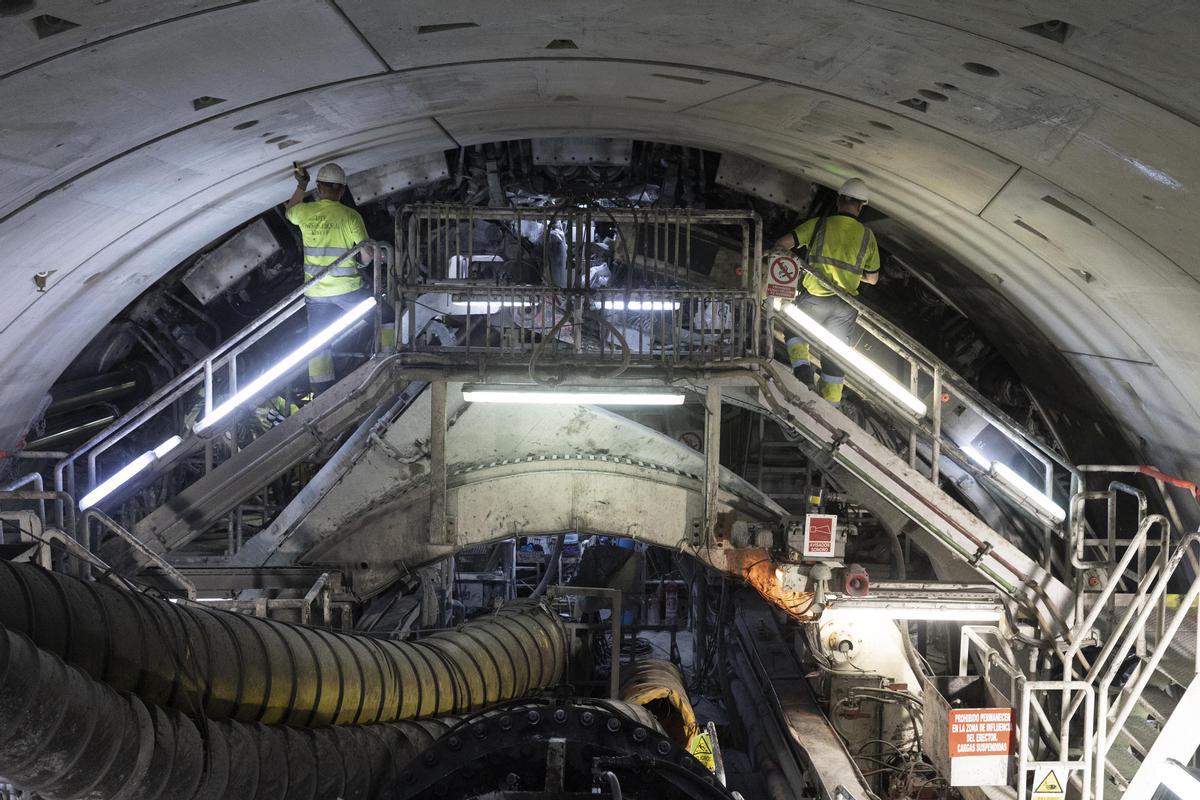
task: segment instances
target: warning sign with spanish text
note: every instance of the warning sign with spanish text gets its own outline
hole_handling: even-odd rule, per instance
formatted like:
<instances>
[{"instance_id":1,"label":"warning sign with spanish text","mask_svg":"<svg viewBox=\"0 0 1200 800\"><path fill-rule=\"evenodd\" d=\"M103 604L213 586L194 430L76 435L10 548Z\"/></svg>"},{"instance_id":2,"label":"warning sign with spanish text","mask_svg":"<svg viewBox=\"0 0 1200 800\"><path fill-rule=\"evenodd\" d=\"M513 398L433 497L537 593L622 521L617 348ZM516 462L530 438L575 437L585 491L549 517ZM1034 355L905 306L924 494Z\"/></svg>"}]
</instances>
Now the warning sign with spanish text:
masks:
<instances>
[{"instance_id":1,"label":"warning sign with spanish text","mask_svg":"<svg viewBox=\"0 0 1200 800\"><path fill-rule=\"evenodd\" d=\"M952 786L982 786L1007 784L1009 758L1011 751L1012 709L994 708L990 709L950 709L948 717L948 740Z\"/></svg>"},{"instance_id":2,"label":"warning sign with spanish text","mask_svg":"<svg viewBox=\"0 0 1200 800\"><path fill-rule=\"evenodd\" d=\"M835 540L837 520L837 515L819 514L807 514L805 520L802 556L808 558L829 558L835 556Z\"/></svg>"}]
</instances>

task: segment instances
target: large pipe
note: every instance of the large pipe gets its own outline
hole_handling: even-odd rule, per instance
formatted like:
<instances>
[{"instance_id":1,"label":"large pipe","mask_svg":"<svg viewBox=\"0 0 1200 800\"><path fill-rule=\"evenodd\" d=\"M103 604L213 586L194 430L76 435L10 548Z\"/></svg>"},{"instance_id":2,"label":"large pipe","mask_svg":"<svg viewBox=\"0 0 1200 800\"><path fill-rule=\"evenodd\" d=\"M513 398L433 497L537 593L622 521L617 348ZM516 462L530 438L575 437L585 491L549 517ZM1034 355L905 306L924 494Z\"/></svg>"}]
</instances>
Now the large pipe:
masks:
<instances>
[{"instance_id":1,"label":"large pipe","mask_svg":"<svg viewBox=\"0 0 1200 800\"><path fill-rule=\"evenodd\" d=\"M561 621L542 604L514 603L483 619L415 641L391 641L301 626L189 604L171 602L101 584L85 582L29 565L0 562L0 626L27 636L37 645L120 691L131 692L151 704L204 714L211 719L232 719L306 727L383 722L464 712L556 685L564 674L569 644Z\"/></svg>"},{"instance_id":2,"label":"large pipe","mask_svg":"<svg viewBox=\"0 0 1200 800\"><path fill-rule=\"evenodd\" d=\"M467 717L308 729L221 720L193 719L178 710L164 709L115 690L36 646L25 636L0 628L0 776L46 800L221 800L232 797L262 800L379 800L408 796L412 790L412 761L448 733L470 731L476 740L492 734L511 740L513 721L543 718L547 724L564 725L571 717L607 719L616 714L631 722L633 742L645 741L647 728L656 738L663 732L644 709L610 701L511 703ZM610 740L616 728L596 724L600 736Z\"/></svg>"},{"instance_id":3,"label":"large pipe","mask_svg":"<svg viewBox=\"0 0 1200 800\"><path fill-rule=\"evenodd\" d=\"M685 749L700 731L680 670L671 661L651 659L633 664L623 675L619 696L619 700L643 707L656 718L668 736Z\"/></svg>"},{"instance_id":4,"label":"large pipe","mask_svg":"<svg viewBox=\"0 0 1200 800\"><path fill-rule=\"evenodd\" d=\"M178 710L163 709L112 689L36 646L24 635L0 629L0 774L15 785L49 800L72 798L139 800L216 800L220 798L268 798L272 800L335 798L362 800L394 796L401 788L400 770L457 720L408 721L367 726L347 726L308 730L230 721L202 721L200 725Z\"/></svg>"}]
</instances>

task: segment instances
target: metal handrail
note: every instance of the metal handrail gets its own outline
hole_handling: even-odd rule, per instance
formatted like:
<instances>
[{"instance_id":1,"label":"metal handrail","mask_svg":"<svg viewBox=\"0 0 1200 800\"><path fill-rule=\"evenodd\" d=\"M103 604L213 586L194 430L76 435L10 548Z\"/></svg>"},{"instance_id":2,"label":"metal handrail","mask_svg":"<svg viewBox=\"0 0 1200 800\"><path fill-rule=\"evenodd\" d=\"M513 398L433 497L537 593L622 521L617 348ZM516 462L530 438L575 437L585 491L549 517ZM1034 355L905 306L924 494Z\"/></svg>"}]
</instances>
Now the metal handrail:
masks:
<instances>
[{"instance_id":1,"label":"metal handrail","mask_svg":"<svg viewBox=\"0 0 1200 800\"><path fill-rule=\"evenodd\" d=\"M1033 504L996 477L994 469L984 469L967 455L955 442L942 434L941 393L944 388L953 388L955 396L989 423L1005 432L1009 439L1040 462L1045 473L1044 491L1050 497L1054 484L1053 475L1056 466L1064 468L1071 477L1073 487L1080 482L1078 470L1061 456L1032 436L979 394L947 365L889 322L837 287L816 276L818 280L859 312L859 324L879 341L906 361L910 368L910 391L916 394L919 370L923 369L931 375L933 383L931 410L928 424L908 413L896 414L896 419L910 428L909 463L915 468L918 432L931 442L930 480L937 483L940 472L940 457L945 456L970 475L985 480L990 487L1046 531L1046 551L1044 561L1049 561L1051 531L1062 533L1062 525L1052 520ZM895 407L895 401L884 393L874 391L872 382L858 370L852 362L839 363L855 379L854 386L866 397L889 408ZM800 332L800 327L785 315L778 314L774 317L790 330Z\"/></svg>"},{"instance_id":2,"label":"metal handrail","mask_svg":"<svg viewBox=\"0 0 1200 800\"><path fill-rule=\"evenodd\" d=\"M75 494L74 466L80 458L87 456L89 489L96 486L96 466L98 457L200 384L204 386L204 405L208 410L212 404L212 378L214 371L228 365L231 373L231 390L236 392L236 358L275 329L303 307L303 294L309 282L305 282L215 349L57 463L53 469L56 490ZM356 246L333 263L314 272L312 280L319 280L344 262L366 252L371 254L375 288L378 293L383 267L390 267L392 250L391 245L367 240ZM375 315L376 343L381 322L381 309L377 306Z\"/></svg>"},{"instance_id":3,"label":"metal handrail","mask_svg":"<svg viewBox=\"0 0 1200 800\"><path fill-rule=\"evenodd\" d=\"M123 540L133 549L151 561L185 592L187 599L194 600L197 594L195 584L180 572L164 558L114 520L96 508L83 512L79 522L81 533L87 534L90 522L94 520L103 527Z\"/></svg>"},{"instance_id":4,"label":"metal handrail","mask_svg":"<svg viewBox=\"0 0 1200 800\"><path fill-rule=\"evenodd\" d=\"M1064 694L1079 692L1084 704L1084 738L1092 729L1096 717L1095 704L1096 687L1085 681L1026 681L1022 691L1019 718L1020 725L1018 766L1016 779L1018 800L1024 800L1027 795L1026 780L1028 772L1038 767L1052 766L1061 770L1065 776L1073 772L1081 772L1080 800L1089 800L1102 783L1093 784L1091 775L1093 758L1103 766L1103 758L1097 758L1090 747L1083 747L1081 760L1073 761L1068 758L1070 750L1069 734L1071 729L1070 718L1065 717L1060 721L1059 754L1060 758L1056 761L1032 760L1029 744L1029 710L1033 700L1033 691L1060 691ZM1100 772L1102 782L1103 769L1101 765Z\"/></svg>"},{"instance_id":5,"label":"metal handrail","mask_svg":"<svg viewBox=\"0 0 1200 800\"><path fill-rule=\"evenodd\" d=\"M942 388L952 388L959 399L997 428L1004 430L1012 441L1044 464L1049 460L1078 478L1079 470L1055 450L1031 435L1027 430L979 392L936 355L892 322L817 273L806 270L819 283L855 309L859 316L858 323L883 344L911 364L913 359L919 360L927 372L941 371Z\"/></svg>"},{"instance_id":6,"label":"metal handrail","mask_svg":"<svg viewBox=\"0 0 1200 800\"><path fill-rule=\"evenodd\" d=\"M1123 690L1123 696L1114 709L1115 716L1110 723L1108 691L1125 658L1137 643L1137 632L1144 628L1150 615L1166 592L1170 581L1189 548L1200 540L1200 531L1184 537L1150 586L1140 587L1130 607L1139 609L1133 628L1114 652L1097 688L1100 703L1092 749L1096 750L1096 786L1102 785L1107 755L1161 661L1173 643L1173 639L1200 593L1200 581L1193 581L1152 652L1141 668L1132 686ZM1193 668L1200 675L1200 662ZM1200 660L1200 648L1196 654Z\"/></svg>"}]
</instances>

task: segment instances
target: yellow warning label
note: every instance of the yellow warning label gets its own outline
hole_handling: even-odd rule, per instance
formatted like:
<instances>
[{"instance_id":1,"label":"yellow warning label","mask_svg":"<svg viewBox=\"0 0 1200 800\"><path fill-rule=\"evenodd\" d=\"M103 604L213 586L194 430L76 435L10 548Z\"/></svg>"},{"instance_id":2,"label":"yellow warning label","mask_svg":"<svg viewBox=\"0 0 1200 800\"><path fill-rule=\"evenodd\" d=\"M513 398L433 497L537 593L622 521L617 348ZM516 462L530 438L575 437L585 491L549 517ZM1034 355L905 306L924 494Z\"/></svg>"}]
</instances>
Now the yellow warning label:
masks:
<instances>
[{"instance_id":1,"label":"yellow warning label","mask_svg":"<svg viewBox=\"0 0 1200 800\"><path fill-rule=\"evenodd\" d=\"M715 772L715 761L711 737L707 732L702 732L694 735L689 743L688 748L689 752L710 771Z\"/></svg>"},{"instance_id":2,"label":"yellow warning label","mask_svg":"<svg viewBox=\"0 0 1200 800\"><path fill-rule=\"evenodd\" d=\"M1054 770L1050 770L1037 782L1033 792L1034 800L1058 800L1065 795L1065 790L1062 784L1059 780Z\"/></svg>"}]
</instances>

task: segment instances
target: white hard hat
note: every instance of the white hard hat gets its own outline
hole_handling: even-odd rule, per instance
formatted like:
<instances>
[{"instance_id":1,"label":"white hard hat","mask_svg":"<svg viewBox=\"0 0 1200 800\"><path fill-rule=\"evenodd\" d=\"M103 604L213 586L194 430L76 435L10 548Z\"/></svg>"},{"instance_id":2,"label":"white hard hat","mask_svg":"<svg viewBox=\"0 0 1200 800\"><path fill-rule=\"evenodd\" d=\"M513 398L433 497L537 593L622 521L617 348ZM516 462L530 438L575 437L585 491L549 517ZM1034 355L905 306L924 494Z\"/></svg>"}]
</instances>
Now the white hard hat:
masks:
<instances>
[{"instance_id":1,"label":"white hard hat","mask_svg":"<svg viewBox=\"0 0 1200 800\"><path fill-rule=\"evenodd\" d=\"M839 196L845 197L861 201L865 204L869 202L869 193L868 188L865 182L858 178L851 178L842 185L838 192Z\"/></svg>"},{"instance_id":2,"label":"white hard hat","mask_svg":"<svg viewBox=\"0 0 1200 800\"><path fill-rule=\"evenodd\" d=\"M345 185L347 181L345 172L342 167L335 163L330 163L323 165L319 170L315 179L319 182L324 183Z\"/></svg>"}]
</instances>

